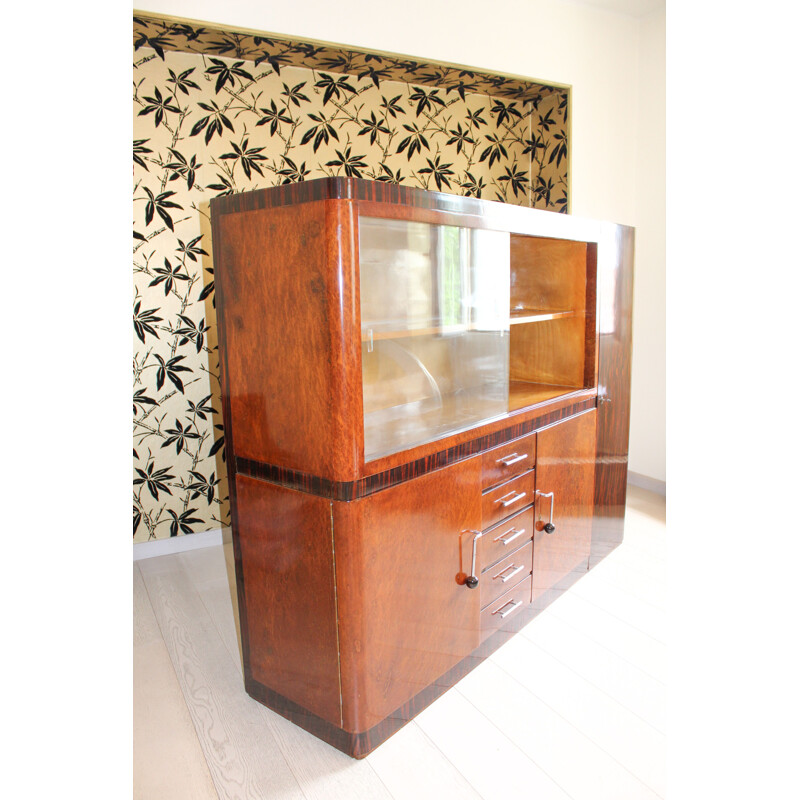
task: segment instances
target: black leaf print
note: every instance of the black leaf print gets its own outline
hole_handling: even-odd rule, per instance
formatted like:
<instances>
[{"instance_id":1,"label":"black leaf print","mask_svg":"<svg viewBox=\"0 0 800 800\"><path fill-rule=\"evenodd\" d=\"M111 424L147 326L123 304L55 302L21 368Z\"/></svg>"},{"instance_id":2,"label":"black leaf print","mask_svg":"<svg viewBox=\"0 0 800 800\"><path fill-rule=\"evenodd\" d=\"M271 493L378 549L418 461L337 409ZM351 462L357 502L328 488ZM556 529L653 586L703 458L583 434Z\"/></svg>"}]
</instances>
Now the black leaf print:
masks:
<instances>
[{"instance_id":1,"label":"black leaf print","mask_svg":"<svg viewBox=\"0 0 800 800\"><path fill-rule=\"evenodd\" d=\"M168 82L172 83L176 86L173 92L177 95L178 90L179 91L189 96L190 93L189 89L201 90L198 84L189 78L192 72L194 72L194 68L191 68L177 75L172 69L169 69L169 77Z\"/></svg>"},{"instance_id":2,"label":"black leaf print","mask_svg":"<svg viewBox=\"0 0 800 800\"><path fill-rule=\"evenodd\" d=\"M164 385L166 377L182 394L184 391L184 386L178 374L180 372L190 372L191 368L177 363L183 360L184 356L176 356L169 359L165 362L161 355L155 354L155 358L159 363L159 367L157 373L156 387L159 391Z\"/></svg>"},{"instance_id":3,"label":"black leaf print","mask_svg":"<svg viewBox=\"0 0 800 800\"><path fill-rule=\"evenodd\" d=\"M231 140L230 144L234 151L221 156L222 159L232 159L241 165L248 179L252 177L252 172L254 171L263 176L263 172L258 163L267 159L262 153L265 147L260 147L248 148L249 138L244 138L240 146Z\"/></svg>"},{"instance_id":4,"label":"black leaf print","mask_svg":"<svg viewBox=\"0 0 800 800\"><path fill-rule=\"evenodd\" d=\"M189 534L193 533L191 526L202 522L202 519L190 517L192 514L197 512L197 508L190 508L178 515L171 509L166 510L173 520L170 526L170 537L178 536L179 528L182 533Z\"/></svg>"},{"instance_id":5,"label":"black leaf print","mask_svg":"<svg viewBox=\"0 0 800 800\"><path fill-rule=\"evenodd\" d=\"M428 167L419 170L420 174L430 173L434 178L438 189L441 190L443 185L450 187L450 183L448 177L455 173L450 169L453 163L440 164L440 156L437 155L434 160L427 158Z\"/></svg>"},{"instance_id":6,"label":"black leaf print","mask_svg":"<svg viewBox=\"0 0 800 800\"><path fill-rule=\"evenodd\" d=\"M147 227L153 220L156 212L170 229L174 231L174 224L170 215L166 209L171 208L182 209L182 206L168 199L176 194L174 191L163 192L156 196L146 187L143 188L148 197L148 201L146 205L145 220Z\"/></svg>"},{"instance_id":7,"label":"black leaf print","mask_svg":"<svg viewBox=\"0 0 800 800\"><path fill-rule=\"evenodd\" d=\"M228 84L235 89L235 81L234 76L252 81L254 80L252 75L247 71L243 69L244 61L238 61L231 65L229 65L218 59L210 58L212 65L206 69L206 74L217 76L215 87L215 95Z\"/></svg>"},{"instance_id":8,"label":"black leaf print","mask_svg":"<svg viewBox=\"0 0 800 800\"><path fill-rule=\"evenodd\" d=\"M157 470L154 469L155 465L155 461L150 461L144 469L134 468L139 477L133 480L133 486L142 484L146 485L150 493L155 500L159 500L159 490L171 495L172 493L167 484L166 481L174 479L174 475L170 474L166 468Z\"/></svg>"},{"instance_id":9,"label":"black leaf print","mask_svg":"<svg viewBox=\"0 0 800 800\"><path fill-rule=\"evenodd\" d=\"M143 109L139 111L139 116L143 116L154 113L155 123L156 129L162 122L167 112L181 113L181 109L174 104L174 99L170 94L163 98L158 87L154 87L154 96L150 97L144 96L145 105Z\"/></svg>"},{"instance_id":10,"label":"black leaf print","mask_svg":"<svg viewBox=\"0 0 800 800\"><path fill-rule=\"evenodd\" d=\"M340 166L345 168L345 174L349 177L361 177L360 169L366 168L368 164L362 160L366 157L362 155L351 155L351 148L347 147L344 152L336 150L337 159L326 162L326 166Z\"/></svg>"},{"instance_id":11,"label":"black leaf print","mask_svg":"<svg viewBox=\"0 0 800 800\"><path fill-rule=\"evenodd\" d=\"M153 328L153 324L157 322L162 321L161 317L155 315L156 308L141 311L141 301L137 301L134 306L134 317L133 319L134 329L139 339L145 344L145 334L149 333L159 339L157 331Z\"/></svg>"},{"instance_id":12,"label":"black leaf print","mask_svg":"<svg viewBox=\"0 0 800 800\"><path fill-rule=\"evenodd\" d=\"M343 99L344 93L356 94L356 89L349 84L347 75L337 79L331 75L327 75L323 73L320 80L315 85L316 87L324 90L323 101L324 106L332 99Z\"/></svg>"},{"instance_id":13,"label":"black leaf print","mask_svg":"<svg viewBox=\"0 0 800 800\"><path fill-rule=\"evenodd\" d=\"M256 123L257 127L270 124L270 135L273 137L278 130L280 123L285 123L292 124L294 121L286 110L278 108L273 99L269 108L260 108L263 117Z\"/></svg>"}]
</instances>

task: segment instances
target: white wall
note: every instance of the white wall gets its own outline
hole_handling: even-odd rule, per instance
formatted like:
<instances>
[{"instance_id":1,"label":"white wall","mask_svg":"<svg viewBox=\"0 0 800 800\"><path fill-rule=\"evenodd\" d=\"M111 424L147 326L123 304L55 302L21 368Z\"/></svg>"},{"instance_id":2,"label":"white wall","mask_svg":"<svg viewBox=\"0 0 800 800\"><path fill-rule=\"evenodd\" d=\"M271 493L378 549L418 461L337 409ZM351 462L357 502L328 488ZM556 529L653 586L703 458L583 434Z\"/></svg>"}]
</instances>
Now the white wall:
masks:
<instances>
[{"instance_id":1,"label":"white wall","mask_svg":"<svg viewBox=\"0 0 800 800\"><path fill-rule=\"evenodd\" d=\"M634 407L631 440L631 470L664 480L663 319L663 214L663 150L663 99L663 10L640 21L634 17L564 0L403 0L338 0L299 0L277 3L257 0L137 0L138 10L303 38L307 38L464 65L573 86L571 139L572 213L637 226L637 262L635 321ZM639 77L648 81L662 75L661 83L652 90Z\"/></svg>"},{"instance_id":2,"label":"white wall","mask_svg":"<svg viewBox=\"0 0 800 800\"><path fill-rule=\"evenodd\" d=\"M629 466L632 471L666 482L665 428L666 424L666 167L666 107L665 12L663 8L639 19L638 96L636 174L636 266L634 286L633 375Z\"/></svg>"}]
</instances>

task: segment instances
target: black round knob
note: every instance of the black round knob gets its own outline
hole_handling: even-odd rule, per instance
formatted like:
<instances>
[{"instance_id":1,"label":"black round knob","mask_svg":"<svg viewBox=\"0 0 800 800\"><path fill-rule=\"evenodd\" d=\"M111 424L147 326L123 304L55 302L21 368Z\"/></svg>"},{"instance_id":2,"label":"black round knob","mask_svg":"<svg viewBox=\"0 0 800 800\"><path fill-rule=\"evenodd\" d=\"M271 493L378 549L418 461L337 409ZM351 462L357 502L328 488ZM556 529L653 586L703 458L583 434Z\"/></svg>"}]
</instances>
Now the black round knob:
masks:
<instances>
[{"instance_id":1,"label":"black round knob","mask_svg":"<svg viewBox=\"0 0 800 800\"><path fill-rule=\"evenodd\" d=\"M551 534L555 531L555 527L552 523L548 522L548 523L544 525L544 530L547 534Z\"/></svg>"},{"instance_id":2,"label":"black round knob","mask_svg":"<svg viewBox=\"0 0 800 800\"><path fill-rule=\"evenodd\" d=\"M478 578L474 576L468 576L465 581L465 585L470 589L475 588L478 584Z\"/></svg>"}]
</instances>

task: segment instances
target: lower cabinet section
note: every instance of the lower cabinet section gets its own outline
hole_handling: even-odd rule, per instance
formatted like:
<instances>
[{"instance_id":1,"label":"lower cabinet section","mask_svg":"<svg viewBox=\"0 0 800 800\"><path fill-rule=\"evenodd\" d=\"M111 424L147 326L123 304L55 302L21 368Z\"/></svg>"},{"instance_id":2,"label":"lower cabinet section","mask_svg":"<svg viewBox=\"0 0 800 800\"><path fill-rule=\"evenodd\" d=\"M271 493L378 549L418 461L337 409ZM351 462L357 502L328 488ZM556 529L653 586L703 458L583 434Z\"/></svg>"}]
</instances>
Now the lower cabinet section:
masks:
<instances>
[{"instance_id":1,"label":"lower cabinet section","mask_svg":"<svg viewBox=\"0 0 800 800\"><path fill-rule=\"evenodd\" d=\"M235 536L246 684L250 694L326 741L356 757L364 756L461 678L540 610L549 590L586 571L591 542L596 411L589 410L502 446L470 457L352 501L333 500L240 475L236 479L237 532Z\"/></svg>"}]
</instances>

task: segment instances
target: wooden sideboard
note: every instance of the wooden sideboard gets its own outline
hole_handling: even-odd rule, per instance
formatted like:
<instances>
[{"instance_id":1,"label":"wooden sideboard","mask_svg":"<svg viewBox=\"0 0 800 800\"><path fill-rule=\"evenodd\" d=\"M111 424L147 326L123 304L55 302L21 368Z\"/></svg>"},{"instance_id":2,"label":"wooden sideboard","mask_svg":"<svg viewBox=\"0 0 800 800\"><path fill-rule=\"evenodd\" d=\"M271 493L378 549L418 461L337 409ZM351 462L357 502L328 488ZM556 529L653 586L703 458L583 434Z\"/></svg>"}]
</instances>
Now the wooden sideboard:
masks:
<instances>
[{"instance_id":1,"label":"wooden sideboard","mask_svg":"<svg viewBox=\"0 0 800 800\"><path fill-rule=\"evenodd\" d=\"M509 638L622 541L628 441L633 230L622 226L365 180L332 178L216 198L211 202L224 420L246 691L258 700L353 757L365 756Z\"/></svg>"}]
</instances>

